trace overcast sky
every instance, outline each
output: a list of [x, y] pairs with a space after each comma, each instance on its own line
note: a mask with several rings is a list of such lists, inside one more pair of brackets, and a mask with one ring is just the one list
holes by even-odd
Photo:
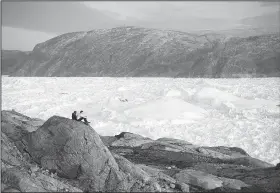
[[218, 1], [217, 2], [211, 1], [202, 2], [198, 1], [162, 1], [142, 1], [127, 1], [123, 2], [119, 1], [73, 2], [57, 2], [53, 1], [45, 2], [8, 2], [2, 2], [2, 49], [32, 50], [36, 44], [47, 40], [58, 35], [69, 32], [80, 31], [86, 31], [96, 29], [109, 28], [127, 25], [154, 28], [162, 28], [187, 31], [214, 29], [229, 29], [238, 25], [241, 19], [279, 12], [279, 2], [246, 2], [238, 1], [234, 2]]

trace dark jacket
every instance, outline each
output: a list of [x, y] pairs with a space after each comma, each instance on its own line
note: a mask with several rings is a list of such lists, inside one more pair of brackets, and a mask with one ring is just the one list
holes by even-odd
[[73, 111], [72, 116], [72, 120], [77, 120], [77, 116]]

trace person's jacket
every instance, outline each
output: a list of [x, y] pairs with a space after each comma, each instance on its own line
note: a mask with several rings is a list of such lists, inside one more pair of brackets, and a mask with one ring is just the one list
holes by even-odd
[[73, 111], [72, 116], [73, 121], [74, 120], [78, 120], [77, 116]]

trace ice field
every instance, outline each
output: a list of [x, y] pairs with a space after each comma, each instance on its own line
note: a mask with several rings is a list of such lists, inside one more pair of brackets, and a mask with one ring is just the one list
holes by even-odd
[[132, 132], [155, 139], [162, 137], [168, 137], [182, 139], [198, 145], [215, 146], [234, 146], [242, 148], [254, 157], [275, 164], [280, 162], [280, 107], [276, 105], [280, 104], [280, 78], [268, 78], [216, 79], [183, 79], [161, 78], [91, 78], [87, 77], [68, 78], [2, 77], [2, 110], [15, 110], [31, 117], [36, 117], [46, 120], [53, 115], [65, 116], [71, 118], [71, 113], [75, 110], [83, 110], [91, 122], [91, 126], [101, 135], [114, 135], [124, 131]]

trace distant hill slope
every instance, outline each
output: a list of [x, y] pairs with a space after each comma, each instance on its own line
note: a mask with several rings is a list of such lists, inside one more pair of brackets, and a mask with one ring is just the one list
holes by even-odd
[[280, 37], [276, 34], [262, 35], [243, 38], [227, 38], [222, 35], [211, 33], [204, 35], [176, 31], [151, 29], [131, 27], [120, 27], [106, 30], [97, 30], [86, 32], [78, 32], [65, 34], [36, 45], [34, 49], [30, 54], [11, 75], [14, 76], [123, 76], [144, 77], [148, 76], [173, 77], [216, 77], [253, 76], [280, 76]]
[[258, 16], [245, 18], [241, 20], [241, 23], [249, 27], [256, 28], [260, 28], [265, 29], [268, 31], [274, 31], [279, 32], [280, 11], [276, 11], [278, 12], [274, 12], [265, 14]]
[[24, 62], [30, 52], [25, 52], [14, 50], [2, 50], [1, 59], [1, 69], [2, 75], [9, 75], [16, 71], [18, 66], [19, 67], [20, 67], [22, 63], [23, 62]]

